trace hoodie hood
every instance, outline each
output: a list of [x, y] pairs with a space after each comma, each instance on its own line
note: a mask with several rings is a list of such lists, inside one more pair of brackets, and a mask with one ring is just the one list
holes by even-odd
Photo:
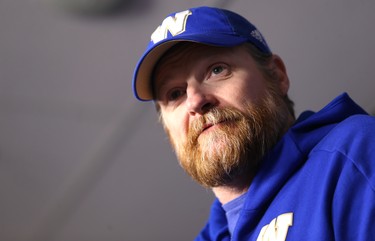
[[346, 92], [337, 97], [322, 109], [318, 112], [306, 111], [301, 114], [295, 123], [273, 149], [266, 155], [260, 168], [252, 183], [248, 193], [248, 197], [258, 197], [247, 203], [246, 210], [256, 210], [265, 206], [265, 201], [272, 198], [284, 184], [293, 173], [299, 169], [306, 161], [309, 154], [316, 145], [338, 124], [350, 116], [360, 114], [368, 114], [350, 98]]

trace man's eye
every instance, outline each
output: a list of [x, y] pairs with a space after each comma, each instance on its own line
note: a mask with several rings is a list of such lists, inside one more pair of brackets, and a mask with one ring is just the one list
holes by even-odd
[[214, 78], [214, 79], [219, 78], [225, 77], [229, 75], [230, 75], [230, 67], [226, 64], [222, 63], [218, 63], [213, 65], [209, 68], [207, 79]]
[[213, 66], [212, 73], [216, 75], [217, 75], [224, 71], [224, 67], [222, 66], [215, 66], [214, 68]]
[[168, 101], [172, 101], [176, 100], [180, 97], [185, 93], [185, 91], [181, 89], [177, 89], [170, 91], [167, 96]]

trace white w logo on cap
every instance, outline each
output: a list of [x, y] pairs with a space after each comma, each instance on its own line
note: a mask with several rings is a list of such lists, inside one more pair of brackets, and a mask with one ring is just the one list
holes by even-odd
[[175, 36], [184, 32], [186, 27], [186, 24], [188, 16], [192, 14], [191, 11], [187, 10], [177, 13], [176, 13], [174, 17], [170, 16], [165, 19], [164, 20], [160, 26], [152, 33], [151, 38], [151, 39], [154, 43], [154, 44], [158, 42], [167, 38], [167, 34], [169, 30], [172, 36]]

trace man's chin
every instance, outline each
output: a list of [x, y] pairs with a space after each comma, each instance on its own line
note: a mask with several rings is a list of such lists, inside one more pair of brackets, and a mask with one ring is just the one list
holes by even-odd
[[202, 133], [198, 138], [197, 142], [200, 149], [201, 149], [201, 153], [210, 153], [214, 151], [220, 153], [221, 148], [226, 148], [229, 144], [228, 142], [227, 144], [228, 134], [224, 135], [222, 132], [218, 132], [214, 130], [210, 130], [210, 131], [206, 133]]

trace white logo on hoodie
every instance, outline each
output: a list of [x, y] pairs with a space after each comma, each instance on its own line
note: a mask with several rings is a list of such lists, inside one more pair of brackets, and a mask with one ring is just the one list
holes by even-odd
[[293, 213], [286, 213], [280, 215], [276, 218], [271, 221], [270, 224], [264, 226], [261, 230], [259, 236], [258, 235], [257, 241], [285, 241], [289, 227], [293, 225]]

